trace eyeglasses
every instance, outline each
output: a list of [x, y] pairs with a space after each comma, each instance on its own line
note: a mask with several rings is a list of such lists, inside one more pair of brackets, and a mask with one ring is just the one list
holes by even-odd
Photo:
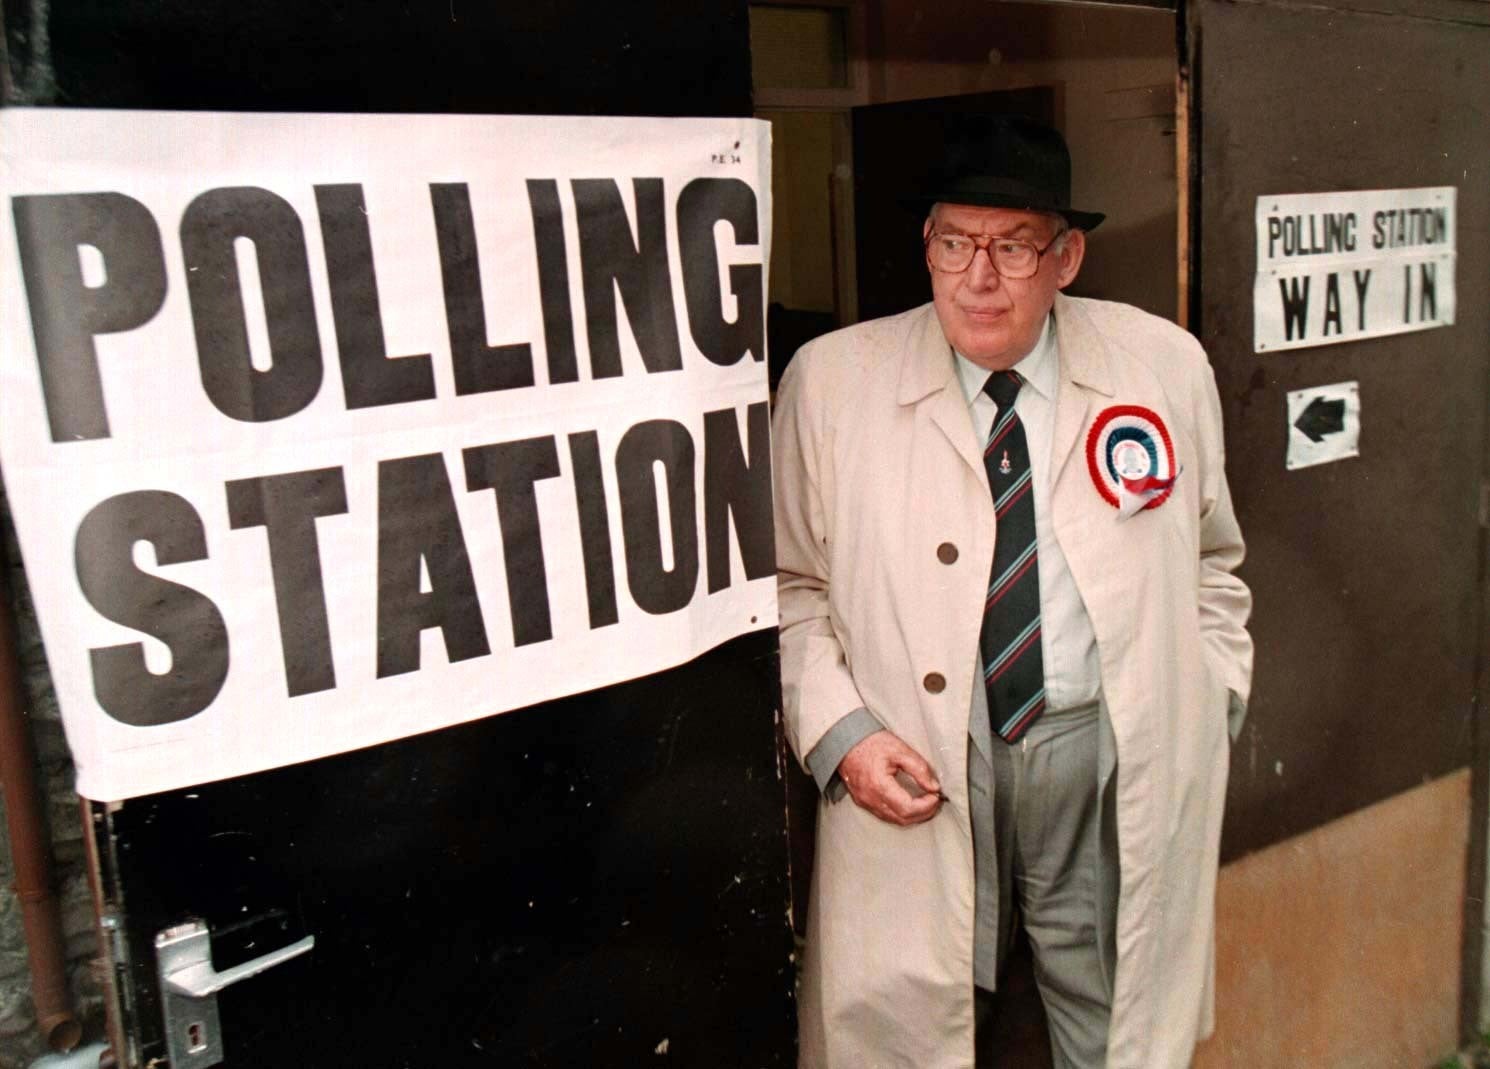
[[953, 233], [944, 234], [932, 233], [926, 238], [926, 251], [929, 262], [934, 269], [948, 273], [958, 273], [968, 270], [978, 249], [985, 250], [995, 271], [1005, 279], [1018, 280], [1030, 278], [1038, 272], [1040, 260], [1069, 231], [1063, 228], [1042, 248], [1022, 239], [993, 236], [976, 236]]

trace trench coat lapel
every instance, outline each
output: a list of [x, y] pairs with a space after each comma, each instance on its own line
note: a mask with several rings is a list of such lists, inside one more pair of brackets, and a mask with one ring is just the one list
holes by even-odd
[[[987, 479], [950, 349], [931, 305], [927, 305], [908, 332], [902, 354], [896, 401], [905, 406], [930, 402], [929, 417], [968, 466], [983, 479]], [[1106, 344], [1079, 307], [1058, 293], [1055, 306], [1060, 375], [1050, 466], [1051, 486], [1059, 482], [1098, 395], [1111, 398], [1114, 390]]]
[[986, 473], [976, 436], [973, 431], [966, 398], [962, 391], [950, 345], [942, 331], [933, 306], [927, 305], [908, 332], [901, 356], [901, 367], [897, 390], [897, 402], [902, 405], [926, 405], [928, 416], [963, 461], [986, 486]]
[[[1057, 295], [1055, 311], [1060, 372], [1051, 454], [1051, 508], [1058, 508], [1056, 490], [1063, 477], [1086, 480], [1083, 461], [1074, 457], [1085, 430], [1090, 425], [1103, 401], [1116, 395], [1107, 345], [1083, 309], [1062, 295]], [[1099, 812], [1103, 806], [1105, 789], [1116, 767], [1116, 743], [1104, 700], [1098, 764]], [[1103, 930], [1104, 950], [1115, 916], [1104, 911], [1099, 914], [1099, 927]], [[1101, 861], [1115, 863], [1115, 839]], [[1072, 555], [1076, 549], [1063, 543], [1062, 548], [1073, 568]], [[1083, 597], [1090, 598], [1093, 592], [1083, 591]]]
[[1064, 296], [1058, 294], [1054, 308], [1060, 373], [1052, 438], [1049, 477], [1052, 488], [1058, 485], [1066, 471], [1084, 428], [1088, 426], [1099, 397], [1111, 398], [1115, 393], [1106, 343], [1090, 322], [1085, 312]]

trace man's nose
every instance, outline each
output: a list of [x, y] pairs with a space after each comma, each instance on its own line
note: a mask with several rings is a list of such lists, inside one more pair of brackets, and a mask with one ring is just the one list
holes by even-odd
[[972, 261], [967, 269], [968, 283], [977, 289], [997, 289], [1000, 284], [1001, 277], [994, 267], [992, 258], [993, 252], [991, 247], [976, 248]]

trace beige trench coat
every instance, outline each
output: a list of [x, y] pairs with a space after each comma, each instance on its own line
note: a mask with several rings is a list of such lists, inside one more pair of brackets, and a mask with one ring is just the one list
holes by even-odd
[[[788, 738], [800, 760], [843, 714], [863, 705], [932, 763], [950, 800], [931, 821], [908, 829], [884, 824], [851, 802], [819, 805], [816, 861], [802, 979], [800, 1065], [806, 1069], [972, 1069], [974, 862], [967, 781], [968, 723], [984, 591], [993, 555], [994, 517], [981, 456], [949, 349], [931, 305], [827, 335], [803, 348], [782, 380], [774, 427], [784, 709]], [[1189, 1066], [1194, 1043], [1211, 1029], [1214, 890], [1228, 760], [1228, 689], [1245, 701], [1250, 685], [1249, 593], [1233, 573], [1244, 552], [1224, 476], [1220, 412], [1213, 376], [1200, 345], [1177, 327], [1129, 306], [1058, 296], [1055, 309], [1061, 368], [1051, 466], [1053, 527], [1091, 619], [1098, 643], [1106, 719], [1102, 779], [1120, 769], [1113, 793], [1119, 870], [1109, 1067], [1153, 1069]], [[1112, 405], [1141, 405], [1157, 413], [1169, 430], [1180, 474], [1168, 501], [1125, 520], [1100, 496], [1087, 466], [1085, 439], [1094, 419]]]

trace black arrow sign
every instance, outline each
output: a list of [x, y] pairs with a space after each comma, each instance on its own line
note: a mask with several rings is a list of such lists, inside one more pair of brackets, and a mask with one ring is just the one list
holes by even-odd
[[1329, 399], [1321, 396], [1313, 398], [1293, 425], [1315, 443], [1322, 442], [1324, 436], [1341, 432], [1344, 428], [1345, 399]]

